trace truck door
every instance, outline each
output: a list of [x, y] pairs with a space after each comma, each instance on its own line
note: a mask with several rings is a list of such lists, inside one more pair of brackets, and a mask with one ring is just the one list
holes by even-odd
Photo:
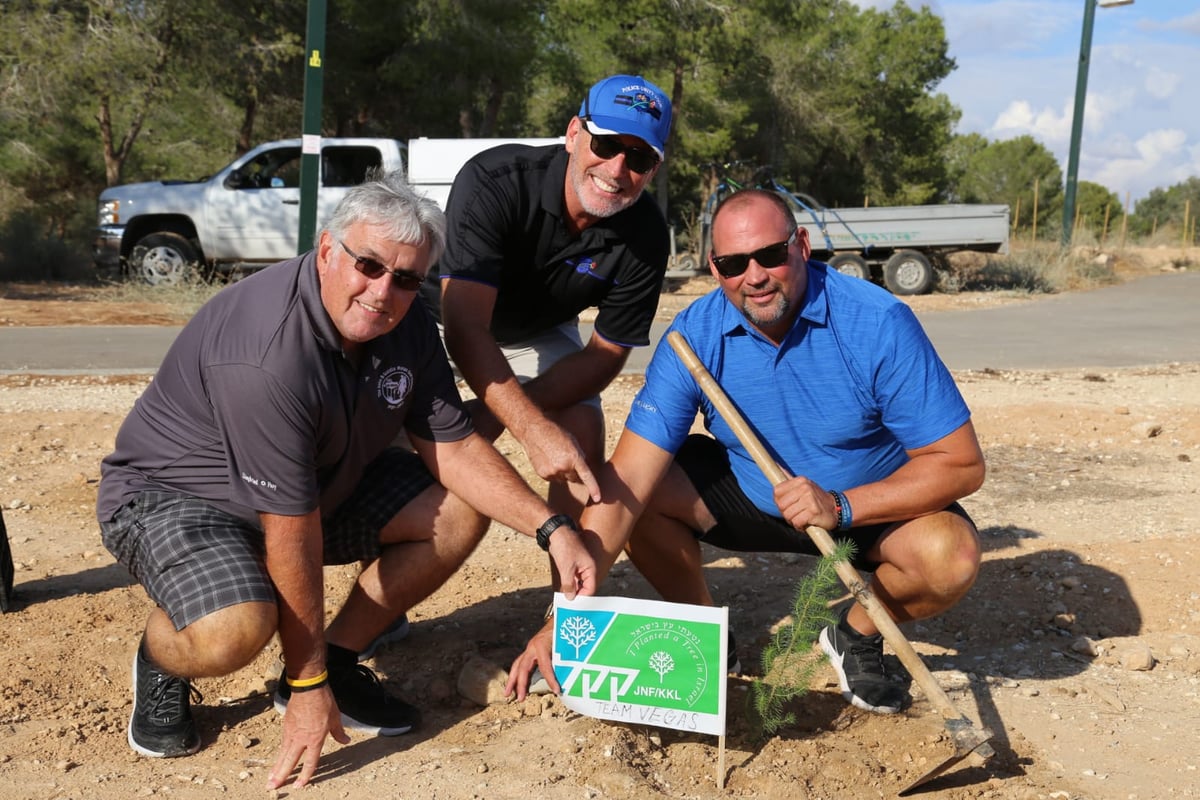
[[[219, 241], [211, 249], [205, 248], [216, 260], [269, 263], [296, 256], [299, 223], [301, 147], [289, 145], [263, 150], [230, 172], [222, 183], [211, 190], [222, 195], [209, 201], [208, 206], [212, 211]], [[350, 187], [363, 181], [370, 169], [380, 167], [382, 163], [381, 151], [375, 146], [330, 144], [322, 147], [320, 188], [318, 194], [316, 230], [320, 231]], [[303, 249], [308, 250], [315, 242], [306, 242]]]
[[211, 257], [220, 260], [271, 262], [296, 256], [299, 219], [301, 148], [297, 146], [282, 146], [261, 151], [228, 174], [225, 180], [209, 190], [221, 196], [209, 198], [208, 208], [212, 211], [217, 240], [210, 253]]

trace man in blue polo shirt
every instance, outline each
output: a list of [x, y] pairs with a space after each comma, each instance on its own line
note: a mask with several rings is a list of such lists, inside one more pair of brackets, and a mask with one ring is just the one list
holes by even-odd
[[[615, 74], [593, 85], [566, 129], [565, 144], [542, 147], [503, 145], [472, 158], [457, 175], [447, 202], [448, 248], [434, 269], [441, 283], [429, 281], [424, 292], [433, 309], [439, 306], [448, 353], [479, 399], [470, 406], [479, 432], [495, 438], [506, 427], [523, 446], [535, 471], [550, 482], [550, 500], [558, 508], [578, 508], [586, 498], [599, 499], [592, 471], [604, 456], [604, 422], [598, 395], [621, 370], [632, 347], [647, 345], [665, 272], [669, 243], [667, 224], [655, 201], [643, 192], [662, 163], [671, 121], [671, 103], [660, 89], [639, 76]], [[593, 336], [584, 345], [577, 326], [580, 311], [597, 307]], [[578, 487], [573, 502], [568, 484]]]
[[[445, 245], [445, 219], [440, 209], [393, 172], [350, 189], [312, 251], [264, 270], [217, 293], [185, 326], [117, 434], [115, 450], [102, 464], [97, 511], [105, 544], [143, 585], [155, 604], [133, 661], [134, 704], [127, 732], [130, 747], [148, 757], [175, 757], [195, 753], [202, 744], [190, 711], [191, 679], [228, 674], [248, 664], [277, 633], [284, 663], [275, 697], [275, 709], [285, 713], [280, 748], [268, 779], [271, 790], [285, 784], [300, 764], [296, 787], [312, 779], [327, 735], [346, 743], [346, 728], [391, 737], [418, 725], [419, 711], [389, 692], [358, 656], [387, 625], [444, 583], [478, 544], [492, 518], [536, 538], [575, 590], [594, 592], [594, 563], [567, 516], [554, 514], [497, 451], [472, 429], [432, 319], [415, 296], [430, 264]], [[322, 566], [362, 561], [366, 565], [337, 614], [326, 628]], [[414, 450], [390, 446], [403, 431]]]
[[[855, 567], [873, 572], [872, 590], [898, 622], [927, 618], [948, 610], [966, 594], [977, 574], [981, 551], [975, 526], [957, 501], [980, 488], [986, 470], [968, 408], [910, 309], [884, 290], [809, 260], [810, 244], [784, 201], [775, 193], [753, 190], [731, 195], [714, 213], [711, 271], [721, 287], [690, 306], [673, 323], [792, 479], [773, 487], [668, 344], [659, 345], [611, 459], [597, 474], [604, 501], [587, 508], [580, 523], [601, 542], [596, 564], [603, 575], [623, 549], [665, 600], [706, 605], [715, 604], [702, 575], [700, 542], [731, 550], [818, 553], [803, 529], [814, 524], [856, 543]], [[880, 635], [864, 608], [853, 602], [819, 636], [848, 702], [874, 712], [893, 713], [908, 701], [907, 693], [885, 673]], [[513, 666], [508, 688], [523, 697], [534, 665], [551, 681], [549, 628], [542, 628]], [[699, 410], [709, 434], [688, 433]]]

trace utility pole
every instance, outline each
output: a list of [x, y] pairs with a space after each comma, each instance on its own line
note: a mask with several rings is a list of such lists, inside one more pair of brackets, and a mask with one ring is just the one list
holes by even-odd
[[298, 254], [306, 252], [314, 246], [320, 167], [321, 133], [326, 5], [326, 0], [309, 0], [307, 14], [307, 39], [303, 103], [302, 148], [300, 179], [300, 213], [297, 246]]
[[1095, 10], [1096, 6], [1109, 7], [1132, 4], [1135, 0], [1084, 0], [1084, 13], [1069, 152], [1064, 197], [1061, 241], [1063, 248], [1070, 248], [1074, 223], [1076, 199], [1078, 166], [1083, 122]]

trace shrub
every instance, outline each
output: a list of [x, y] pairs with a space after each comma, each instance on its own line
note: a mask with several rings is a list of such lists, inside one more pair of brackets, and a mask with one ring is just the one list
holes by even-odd
[[78, 280], [91, 278], [91, 266], [89, 254], [82, 252], [78, 246], [46, 231], [45, 226], [30, 209], [23, 209], [15, 212], [0, 225], [0, 280], [53, 281]]

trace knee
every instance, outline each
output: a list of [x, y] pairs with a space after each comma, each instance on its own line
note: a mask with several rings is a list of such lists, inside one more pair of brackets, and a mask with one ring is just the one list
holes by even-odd
[[274, 603], [249, 602], [222, 609], [196, 622], [181, 631], [187, 639], [198, 674], [214, 676], [228, 674], [249, 664], [271, 639], [278, 627], [278, 610]]
[[942, 526], [935, 551], [936, 556], [929, 572], [933, 577], [931, 587], [948, 601], [960, 599], [973, 585], [978, 575], [982, 553], [979, 538], [974, 526], [955, 515], [953, 524]]
[[554, 415], [554, 419], [574, 437], [591, 465], [595, 466], [603, 461], [605, 445], [605, 423], [603, 413], [598, 409], [586, 403], [579, 403]]

